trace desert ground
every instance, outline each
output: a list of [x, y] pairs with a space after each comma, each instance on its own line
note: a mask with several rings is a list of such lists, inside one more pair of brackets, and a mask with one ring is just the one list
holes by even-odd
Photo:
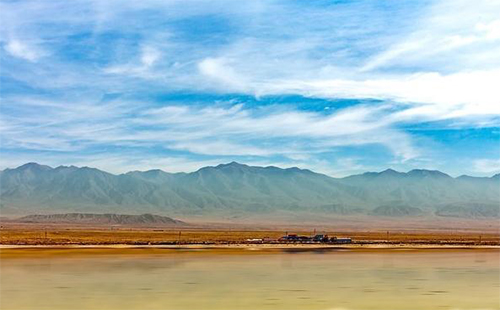
[[496, 246], [500, 245], [500, 235], [497, 228], [473, 229], [436, 230], [426, 229], [409, 229], [377, 230], [372, 228], [368, 229], [343, 229], [325, 228], [308, 229], [299, 226], [291, 227], [257, 228], [236, 225], [228, 226], [191, 226], [179, 228], [167, 227], [114, 227], [81, 225], [47, 224], [37, 224], [1, 223], [0, 245], [148, 245], [162, 245], [217, 244], [225, 245], [236, 244], [247, 244], [249, 239], [259, 239], [268, 238], [272, 240], [276, 240], [287, 233], [295, 233], [301, 235], [310, 236], [316, 234], [326, 234], [331, 236], [352, 238], [353, 243], [359, 245], [368, 245], [372, 244], [393, 245], [411, 244], [418, 245], [473, 245]]

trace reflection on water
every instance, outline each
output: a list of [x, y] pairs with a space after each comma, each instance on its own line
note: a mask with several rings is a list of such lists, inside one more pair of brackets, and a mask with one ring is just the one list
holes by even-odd
[[392, 251], [360, 252], [292, 253], [253, 255], [194, 254], [156, 255], [129, 255], [65, 257], [57, 256], [32, 259], [5, 259], [1, 261], [0, 309], [246, 309], [469, 309], [500, 309], [499, 251], [458, 250], [448, 251]]

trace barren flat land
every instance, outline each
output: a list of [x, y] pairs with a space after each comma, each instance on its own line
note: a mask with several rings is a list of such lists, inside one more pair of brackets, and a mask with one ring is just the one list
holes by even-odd
[[332, 237], [347, 237], [352, 239], [354, 245], [400, 245], [404, 244], [415, 245], [473, 245], [496, 246], [500, 245], [500, 235], [496, 227], [480, 229], [478, 228], [441, 230], [423, 229], [365, 230], [361, 227], [357, 229], [336, 229], [325, 227], [321, 229], [308, 229], [299, 226], [291, 227], [267, 227], [254, 229], [248, 226], [229, 225], [209, 226], [192, 226], [181, 228], [158, 227], [154, 228], [136, 227], [112, 227], [81, 225], [12, 224], [3, 223], [1, 229], [0, 244], [5, 245], [116, 245], [120, 244], [129, 245], [178, 245], [201, 244], [219, 244], [223, 245], [251, 243], [250, 239], [265, 239], [272, 243], [289, 232], [310, 237], [315, 234], [326, 234]]

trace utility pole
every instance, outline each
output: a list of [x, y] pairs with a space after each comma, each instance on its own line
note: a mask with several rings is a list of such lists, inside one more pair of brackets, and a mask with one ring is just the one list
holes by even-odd
[[180, 244], [181, 240], [181, 231], [179, 231], [178, 238], [178, 244]]

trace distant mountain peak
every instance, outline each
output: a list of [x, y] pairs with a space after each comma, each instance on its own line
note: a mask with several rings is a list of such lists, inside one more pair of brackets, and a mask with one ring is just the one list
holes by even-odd
[[131, 173], [143, 173], [147, 175], [155, 175], [168, 174], [168, 173], [160, 169], [150, 169], [152, 170], [142, 171], [138, 171], [128, 172]]
[[20, 172], [37, 173], [47, 171], [49, 171], [53, 169], [52, 167], [44, 165], [41, 165], [35, 162], [31, 162], [24, 164], [15, 168], [7, 168], [2, 171], [8, 172], [6, 171], [16, 172], [14, 171]]
[[400, 178], [412, 178], [416, 179], [429, 177], [432, 178], [443, 178], [441, 179], [449, 178], [453, 178], [445, 173], [435, 170], [418, 169], [414, 169], [406, 173], [397, 171], [390, 168], [380, 172], [366, 172], [362, 174], [350, 176], [346, 177], [346, 179], [354, 177], [362, 177], [375, 178], [379, 177]]
[[298, 172], [304, 171], [306, 171], [310, 172], [310, 170], [305, 169], [301, 169], [297, 167], [289, 167], [291, 168], [287, 168], [284, 170]]
[[35, 162], [30, 162], [16, 168], [16, 169], [21, 170], [29, 170], [27, 169], [34, 170], [32, 169], [41, 170], [49, 170], [53, 169], [49, 166], [43, 165], [41, 165]]
[[[465, 175], [465, 174], [463, 175], [461, 175], [455, 178], [458, 180], [484, 180], [491, 179], [488, 177], [481, 177]], [[491, 177], [493, 179], [494, 177], [495, 176]]]
[[405, 174], [403, 173], [390, 168], [380, 172], [366, 172], [362, 174], [363, 176], [370, 177], [381, 177], [379, 176], [388, 177], [392, 177], [401, 176]]
[[229, 167], [236, 168], [245, 168], [249, 167], [248, 165], [239, 163], [235, 161], [232, 161], [232, 162], [225, 164], [220, 164], [214, 167], [217, 168], [225, 168]]
[[223, 169], [228, 169], [242, 171], [259, 170], [278, 171], [285, 172], [308, 173], [315, 173], [310, 170], [306, 169], [303, 169], [296, 167], [283, 168], [275, 166], [264, 166], [266, 167], [258, 166], [252, 166], [240, 163], [234, 161], [226, 164], [220, 164], [214, 167], [206, 167], [206, 168]]
[[221, 171], [225, 172], [232, 171], [232, 172], [239, 171], [245, 171], [251, 168], [250, 166], [233, 161], [229, 163], [221, 164], [214, 166], [209, 166], [203, 167], [197, 170], [195, 173], [204, 173], [212, 171]]
[[391, 168], [389, 168], [379, 173], [381, 175], [397, 175], [402, 174], [402, 173], [395, 170]]
[[417, 169], [413, 169], [407, 173], [408, 176], [423, 177], [436, 177], [451, 178], [449, 175], [440, 171], [436, 170]]

